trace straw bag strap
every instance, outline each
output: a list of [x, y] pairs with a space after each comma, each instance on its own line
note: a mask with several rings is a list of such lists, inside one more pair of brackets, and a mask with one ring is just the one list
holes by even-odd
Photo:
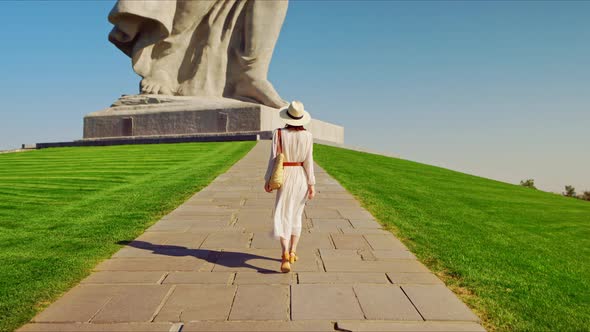
[[277, 132], [278, 137], [277, 142], [277, 155], [282, 153], [283, 151], [282, 144], [281, 129], [278, 129], [278, 134]]

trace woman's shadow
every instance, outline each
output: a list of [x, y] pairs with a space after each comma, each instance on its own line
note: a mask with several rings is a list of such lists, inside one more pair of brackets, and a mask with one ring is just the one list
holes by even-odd
[[280, 259], [275, 259], [263, 256], [241, 252], [227, 251], [222, 251], [210, 249], [193, 249], [181, 246], [153, 244], [149, 242], [134, 240], [132, 241], [119, 241], [116, 243], [148, 251], [150, 251], [155, 254], [160, 255], [178, 257], [193, 257], [204, 260], [211, 263], [231, 268], [247, 268], [260, 273], [280, 273], [277, 271], [264, 268], [250, 264], [248, 261], [255, 259], [266, 260], [280, 262]]

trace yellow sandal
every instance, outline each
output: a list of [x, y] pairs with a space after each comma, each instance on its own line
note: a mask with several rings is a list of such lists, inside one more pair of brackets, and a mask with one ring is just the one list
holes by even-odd
[[294, 251], [291, 251], [289, 255], [289, 261], [291, 264], [295, 263], [298, 259], [298, 255], [297, 257]]
[[281, 268], [281, 272], [286, 273], [290, 272], [291, 271], [290, 260], [290, 256], [288, 253], [284, 253], [282, 256], [282, 260], [280, 270]]

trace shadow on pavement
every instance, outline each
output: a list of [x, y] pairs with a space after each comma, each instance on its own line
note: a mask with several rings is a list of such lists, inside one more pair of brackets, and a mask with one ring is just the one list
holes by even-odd
[[254, 260], [263, 260], [276, 262], [280, 262], [281, 260], [258, 255], [241, 252], [215, 250], [213, 249], [193, 249], [181, 246], [173, 245], [169, 245], [153, 244], [149, 242], [135, 240], [133, 241], [119, 241], [116, 243], [144, 250], [148, 250], [158, 255], [177, 257], [193, 257], [205, 260], [208, 262], [231, 268], [247, 268], [262, 273], [280, 273], [279, 271], [273, 270], [250, 264], [249, 261]]

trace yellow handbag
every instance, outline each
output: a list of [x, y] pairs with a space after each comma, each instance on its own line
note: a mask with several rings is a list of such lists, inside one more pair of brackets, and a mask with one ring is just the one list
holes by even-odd
[[272, 173], [269, 182], [270, 188], [273, 190], [278, 189], [282, 186], [283, 182], [283, 168], [284, 156], [282, 148], [281, 129], [278, 129], [277, 138], [278, 142], [277, 143], [277, 153]]

